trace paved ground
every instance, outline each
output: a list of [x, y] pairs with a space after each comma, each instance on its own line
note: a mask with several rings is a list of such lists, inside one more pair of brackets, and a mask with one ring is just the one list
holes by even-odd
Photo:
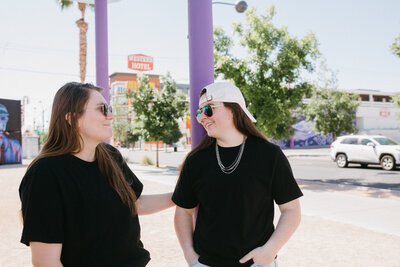
[[[305, 195], [302, 199], [302, 222], [298, 230], [286, 246], [279, 253], [280, 267], [317, 266], [400, 266], [399, 256], [400, 246], [400, 197], [398, 192], [386, 190], [314, 183], [299, 181]], [[13, 166], [0, 166], [0, 187], [3, 191], [0, 195], [0, 267], [30, 266], [30, 250], [19, 242], [22, 227], [18, 214], [20, 207], [17, 190], [26, 167]], [[159, 213], [141, 217], [142, 235], [142, 240], [152, 256], [152, 260], [148, 266], [152, 267], [167, 266], [174, 267], [187, 266], [183, 258], [173, 227], [173, 218], [174, 208]], [[144, 184], [144, 194], [167, 192], [173, 190], [173, 182], [176, 178], [177, 173], [175, 168], [165, 168], [159, 169], [134, 165], [130, 166]]]
[[[326, 183], [352, 185], [395, 190], [400, 191], [400, 166], [396, 170], [388, 171], [381, 170], [380, 166], [372, 165], [367, 168], [363, 168], [358, 164], [350, 164], [348, 168], [338, 168], [335, 163], [330, 159], [329, 152], [329, 148], [315, 148], [311, 149], [297, 148], [295, 149], [284, 149], [283, 151], [288, 158], [292, 168], [296, 179], [300, 179], [305, 181], [310, 180]], [[160, 166], [178, 167], [183, 161], [189, 150], [181, 150], [174, 152], [170, 147], [166, 153], [164, 149], [159, 150], [159, 158]], [[143, 158], [148, 157], [155, 163], [156, 152], [147, 150], [130, 150], [122, 148], [121, 152], [128, 161], [135, 163], [141, 163]]]
[[378, 166], [368, 166], [368, 168], [363, 168], [358, 164], [352, 164], [347, 168], [341, 168], [337, 167], [335, 162], [331, 161], [329, 157], [324, 156], [314, 157], [288, 157], [296, 179], [317, 181], [325, 183], [341, 184], [363, 186], [369, 187], [395, 190], [400, 191], [400, 167], [394, 170], [388, 171], [383, 170]]
[[[179, 148], [177, 152], [173, 152], [172, 148], [168, 148], [166, 152], [164, 148], [160, 148], [159, 153], [159, 164], [162, 166], [172, 166], [176, 167], [180, 165], [183, 161], [187, 154], [191, 150]], [[149, 157], [155, 164], [156, 160], [156, 150], [143, 150], [120, 148], [120, 151], [125, 158], [130, 162], [140, 164], [144, 157]], [[288, 158], [293, 157], [307, 157], [324, 156], [329, 157], [329, 148], [324, 148], [302, 149], [297, 148], [295, 149], [284, 149], [283, 151]]]

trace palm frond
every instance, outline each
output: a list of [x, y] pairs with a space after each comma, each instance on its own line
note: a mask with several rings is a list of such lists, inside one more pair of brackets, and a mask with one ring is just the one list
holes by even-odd
[[63, 9], [67, 8], [73, 4], [73, 2], [69, 0], [56, 0], [59, 4], [61, 7], [61, 9]]

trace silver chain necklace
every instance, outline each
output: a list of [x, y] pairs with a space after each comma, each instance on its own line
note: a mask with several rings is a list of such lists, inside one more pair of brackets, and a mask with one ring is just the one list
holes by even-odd
[[246, 139], [246, 137], [245, 136], [241, 145], [237, 156], [235, 160], [229, 167], [225, 167], [222, 162], [220, 158], [219, 149], [216, 141], [215, 143], [215, 147], [217, 159], [218, 164], [222, 172], [226, 174], [230, 174], [233, 173], [239, 164], [241, 160], [242, 155], [244, 150]]

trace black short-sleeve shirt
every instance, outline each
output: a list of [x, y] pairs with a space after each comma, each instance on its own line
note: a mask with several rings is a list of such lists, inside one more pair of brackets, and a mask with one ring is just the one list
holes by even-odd
[[[138, 216], [132, 216], [130, 210], [121, 200], [117, 193], [109, 186], [109, 182], [100, 172], [97, 161], [91, 162], [84, 161], [72, 155], [68, 154], [59, 156], [49, 157], [38, 160], [28, 171], [23, 178], [19, 190], [22, 206], [22, 212], [24, 225], [21, 242], [27, 245], [31, 242], [56, 243], [62, 243], [61, 261], [64, 267], [92, 266], [141, 267], [146, 265], [150, 259], [148, 251], [144, 249], [140, 237], [140, 228]], [[138, 199], [143, 189], [142, 184], [126, 164], [117, 150], [107, 145], [116, 160], [120, 165], [127, 180], [131, 185]]]
[[[193, 239], [195, 251], [200, 255], [199, 261], [204, 264], [215, 267], [225, 267], [248, 266], [252, 264], [252, 260], [240, 265], [239, 260], [250, 251], [266, 243], [274, 231], [273, 219], [274, 215], [274, 203], [283, 204], [301, 197], [302, 193], [293, 176], [291, 168], [287, 159], [279, 147], [259, 138], [249, 136], [246, 141], [241, 161], [235, 171], [230, 174], [224, 174], [218, 165], [216, 157], [215, 144], [196, 153], [186, 160], [177, 183], [172, 199], [178, 206], [189, 209], [199, 206], [198, 214]], [[229, 166], [235, 159], [241, 146], [224, 148], [219, 146], [220, 155], [224, 166]]]

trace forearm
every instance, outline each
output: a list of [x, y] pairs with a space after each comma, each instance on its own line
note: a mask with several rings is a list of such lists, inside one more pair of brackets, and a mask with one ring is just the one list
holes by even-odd
[[61, 256], [62, 244], [56, 244], [58, 243], [51, 244], [39, 242], [30, 242], [30, 245], [32, 257], [32, 265], [35, 267], [63, 267], [63, 266], [60, 259]]
[[32, 262], [32, 265], [35, 267], [63, 267], [62, 263], [60, 262], [62, 261], [56, 261], [52, 262]]
[[275, 255], [278, 253], [278, 252], [290, 238], [298, 227], [300, 223], [301, 218], [301, 214], [300, 203], [296, 203], [298, 204], [296, 208], [286, 210], [282, 211], [281, 215], [275, 230], [271, 237], [263, 247], [266, 250]]
[[175, 229], [179, 242], [184, 254], [185, 258], [188, 263], [192, 263], [197, 260], [198, 256], [193, 247], [193, 213], [187, 213], [192, 210], [186, 210], [177, 206], [176, 208], [174, 220]]
[[172, 191], [171, 193], [160, 194], [150, 195], [144, 195], [140, 196], [136, 203], [137, 211], [138, 211], [138, 215], [146, 215], [155, 213], [161, 211], [170, 207], [174, 206], [174, 204], [171, 199], [172, 195]]

